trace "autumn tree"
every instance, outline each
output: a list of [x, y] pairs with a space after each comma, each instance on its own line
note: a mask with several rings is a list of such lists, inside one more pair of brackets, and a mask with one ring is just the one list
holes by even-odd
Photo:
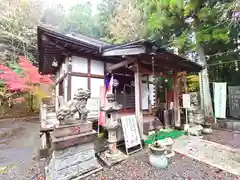
[[[45, 84], [50, 86], [52, 83], [50, 76], [46, 75], [40, 75], [37, 68], [28, 60], [24, 57], [23, 56], [19, 57], [19, 66], [21, 67], [21, 71], [20, 74], [19, 74], [15, 72], [10, 68], [6, 66], [2, 65], [0, 65], [0, 80], [2, 80], [6, 86], [9, 93], [11, 93], [13, 97], [16, 94], [20, 92], [27, 95], [26, 99], [28, 100], [29, 106], [30, 111], [34, 111], [34, 101], [36, 101], [38, 105], [40, 101], [44, 96], [45, 98], [46, 94], [41, 87], [41, 85]], [[11, 98], [12, 100], [12, 97], [8, 97]]]

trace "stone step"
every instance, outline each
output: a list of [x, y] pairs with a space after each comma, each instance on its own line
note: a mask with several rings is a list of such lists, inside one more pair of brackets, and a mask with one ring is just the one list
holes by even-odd
[[236, 131], [240, 131], [240, 120], [220, 120], [218, 121], [218, 125], [220, 128]]

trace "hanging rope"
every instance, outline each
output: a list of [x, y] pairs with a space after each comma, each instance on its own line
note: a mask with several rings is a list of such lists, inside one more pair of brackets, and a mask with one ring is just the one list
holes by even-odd
[[[156, 90], [155, 92], [156, 87], [154, 86], [156, 86], [155, 71], [155, 59], [153, 55], [152, 58], [152, 67], [153, 81], [153, 96], [154, 94], [153, 99], [155, 99], [154, 105], [155, 107], [156, 101]], [[155, 128], [155, 133], [157, 133], [157, 125], [156, 121], [158, 120], [157, 115], [157, 110], [154, 114], [154, 119], [153, 124]]]
[[154, 68], [155, 64], [155, 59], [153, 55], [152, 58], [152, 66], [153, 80], [153, 94], [155, 99], [154, 103], [154, 107], [156, 103], [156, 91], [155, 93], [156, 85], [155, 72], [155, 66]]

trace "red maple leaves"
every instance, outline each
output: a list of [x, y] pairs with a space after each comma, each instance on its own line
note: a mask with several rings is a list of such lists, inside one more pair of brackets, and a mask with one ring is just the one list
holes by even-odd
[[0, 80], [3, 80], [9, 91], [19, 91], [23, 92], [31, 90], [31, 89], [33, 85], [46, 84], [52, 84], [52, 81], [50, 76], [48, 75], [40, 75], [37, 68], [29, 61], [23, 56], [20, 56], [19, 59], [19, 64], [22, 70], [22, 75], [20, 75], [15, 72], [10, 68], [3, 65], [0, 65]]

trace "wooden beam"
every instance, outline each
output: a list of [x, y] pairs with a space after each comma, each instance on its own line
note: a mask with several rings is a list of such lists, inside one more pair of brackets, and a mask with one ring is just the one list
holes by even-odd
[[104, 75], [99, 75], [93, 74], [83, 73], [75, 72], [71, 72], [70, 74], [71, 76], [86, 77], [95, 78], [104, 79]]
[[139, 46], [141, 47], [133, 47], [125, 48], [117, 49], [113, 49], [105, 50], [102, 54], [102, 56], [122, 56], [137, 55], [141, 54], [146, 53], [146, 48], [143, 46]]
[[[174, 75], [170, 75], [163, 72], [166, 70], [162, 69], [159, 69], [159, 67], [156, 71], [155, 69], [155, 74], [153, 74], [152, 69], [148, 68], [144, 68], [143, 66], [145, 65], [142, 66], [142, 63], [140, 63], [139, 70], [141, 74], [147, 75], [151, 75], [160, 76], [166, 78], [172, 78], [173, 76]], [[131, 68], [130, 69], [135, 72], [136, 72], [136, 67], [134, 66]]]
[[136, 60], [134, 59], [127, 59], [125, 60], [110, 67], [109, 67], [106, 69], [108, 73], [109, 72], [115, 70], [121, 67], [126, 66], [129, 64], [134, 62]]

